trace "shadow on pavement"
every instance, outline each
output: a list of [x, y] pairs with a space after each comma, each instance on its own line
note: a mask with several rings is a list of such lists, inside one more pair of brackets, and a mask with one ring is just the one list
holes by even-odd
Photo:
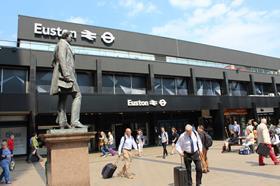
[[[263, 177], [266, 178], [270, 179], [274, 179], [278, 181], [280, 180], [280, 176], [272, 175], [264, 173], [250, 172], [248, 171], [238, 170], [223, 168], [214, 167], [210, 167], [210, 170], [218, 171], [223, 172], [225, 172], [239, 174], [249, 176]], [[156, 163], [162, 163], [176, 165], [176, 166], [180, 165], [179, 163], [171, 162], [163, 160], [159, 160], [144, 158], [134, 158], [140, 160], [153, 162]], [[250, 163], [252, 162], [247, 162]]]

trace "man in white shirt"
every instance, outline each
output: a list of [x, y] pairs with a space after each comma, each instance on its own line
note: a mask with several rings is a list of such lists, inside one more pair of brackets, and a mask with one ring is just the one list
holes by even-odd
[[[270, 151], [269, 155], [272, 160], [276, 166], [280, 164], [280, 161], [278, 161], [272, 148], [270, 135], [266, 123], [267, 125], [267, 120], [263, 118], [262, 120], [261, 118], [261, 123], [258, 125], [257, 130], [257, 138], [258, 144], [262, 143], [269, 147]], [[260, 166], [264, 166], [265, 165], [264, 160], [264, 156], [260, 155], [259, 156], [259, 164]]]
[[160, 137], [163, 148], [163, 158], [164, 160], [167, 155], [168, 157], [168, 153], [166, 148], [168, 144], [169, 139], [168, 138], [168, 133], [166, 132], [164, 127], [161, 127], [161, 133]]
[[202, 185], [201, 184], [202, 174], [202, 170], [200, 157], [202, 154], [203, 149], [201, 140], [197, 132], [193, 130], [192, 126], [188, 124], [187, 124], [185, 128], [185, 133], [181, 134], [176, 144], [176, 149], [182, 158], [183, 156], [186, 167], [188, 180], [187, 186], [192, 186], [191, 164], [193, 160], [194, 161], [196, 168], [196, 186]]
[[233, 130], [239, 137], [241, 133], [240, 126], [237, 122], [238, 121], [234, 121], [233, 128]]
[[132, 155], [131, 151], [133, 147], [136, 151], [137, 149], [137, 145], [132, 135], [131, 134], [131, 129], [127, 128], [125, 131], [125, 135], [121, 138], [120, 144], [118, 150], [118, 152], [119, 158], [122, 154], [123, 158], [124, 162], [125, 162], [123, 167], [122, 170], [117, 174], [122, 177], [124, 177], [123, 176], [130, 179], [133, 179], [133, 174], [128, 172], [132, 161]]

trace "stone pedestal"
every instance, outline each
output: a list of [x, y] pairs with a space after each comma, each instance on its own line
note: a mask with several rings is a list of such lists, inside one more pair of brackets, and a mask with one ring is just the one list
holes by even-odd
[[47, 166], [47, 186], [90, 186], [90, 174], [89, 165], [88, 144], [89, 140], [94, 137], [95, 132], [83, 132], [84, 129], [72, 131], [68, 129], [63, 130], [48, 131], [48, 133], [41, 136], [45, 143], [47, 147], [48, 153]]

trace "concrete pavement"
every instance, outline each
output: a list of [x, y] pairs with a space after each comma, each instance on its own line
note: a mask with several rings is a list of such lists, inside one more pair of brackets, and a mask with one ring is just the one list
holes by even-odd
[[[246, 186], [250, 185], [259, 186], [278, 186], [280, 183], [280, 166], [275, 166], [270, 159], [266, 159], [267, 166], [260, 167], [258, 166], [256, 154], [250, 155], [239, 155], [236, 151], [234, 152], [221, 154], [221, 150], [222, 142], [215, 142], [209, 152], [210, 170], [211, 172], [203, 175], [202, 185], [209, 186], [214, 186], [218, 185], [227, 186]], [[133, 179], [129, 179], [117, 177], [116, 174], [120, 169], [122, 165], [122, 161], [118, 163], [118, 168], [113, 178], [104, 180], [101, 176], [101, 171], [105, 164], [111, 162], [115, 162], [117, 158], [109, 156], [104, 158], [100, 157], [100, 153], [92, 154], [90, 156], [91, 185], [96, 186], [173, 186], [173, 167], [180, 165], [180, 159], [178, 155], [169, 156], [165, 159], [161, 159], [162, 147], [153, 147], [151, 148], [144, 148], [144, 157], [136, 157], [133, 159], [132, 170], [137, 176]], [[44, 174], [44, 163], [27, 164], [24, 160], [17, 160], [17, 165], [16, 169], [13, 173], [13, 186], [43, 186], [45, 181]], [[234, 147], [233, 150], [238, 150], [239, 147]], [[193, 171], [193, 179], [195, 175]], [[168, 147], [170, 152], [171, 147]]]

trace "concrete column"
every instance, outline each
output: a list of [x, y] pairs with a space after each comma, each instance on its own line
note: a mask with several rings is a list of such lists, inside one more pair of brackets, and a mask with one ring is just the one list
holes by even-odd
[[193, 95], [197, 95], [197, 86], [196, 79], [195, 70], [192, 68], [190, 68], [190, 73], [191, 77], [190, 82], [190, 94]]
[[148, 81], [147, 85], [148, 83], [147, 92], [149, 94], [154, 94], [154, 78], [155, 80], [154, 73], [154, 66], [151, 64], [149, 64], [148, 68], [149, 70]]
[[225, 130], [224, 113], [224, 106], [222, 102], [218, 103], [218, 110], [211, 111], [211, 116], [212, 116], [214, 120], [213, 121], [214, 136], [216, 140], [221, 140], [225, 139]]
[[101, 60], [96, 60], [96, 90], [97, 94], [102, 94], [102, 67]]
[[28, 130], [29, 136], [36, 131], [36, 124], [37, 106], [37, 101], [36, 82], [36, 68], [37, 60], [32, 54], [30, 54], [30, 58], [29, 77], [29, 91], [28, 89], [29, 97], [29, 111], [30, 109], [29, 125]]
[[230, 95], [229, 84], [228, 76], [227, 72], [223, 72], [223, 79], [222, 88], [223, 92], [222, 90], [222, 95], [230, 96], [228, 95]]
[[271, 77], [272, 81], [272, 89], [275, 96], [278, 96], [278, 92], [276, 83], [275, 78], [276, 77]]
[[255, 86], [254, 76], [251, 74], [249, 75], [250, 79], [250, 90], [249, 94], [256, 95], [256, 91]]

